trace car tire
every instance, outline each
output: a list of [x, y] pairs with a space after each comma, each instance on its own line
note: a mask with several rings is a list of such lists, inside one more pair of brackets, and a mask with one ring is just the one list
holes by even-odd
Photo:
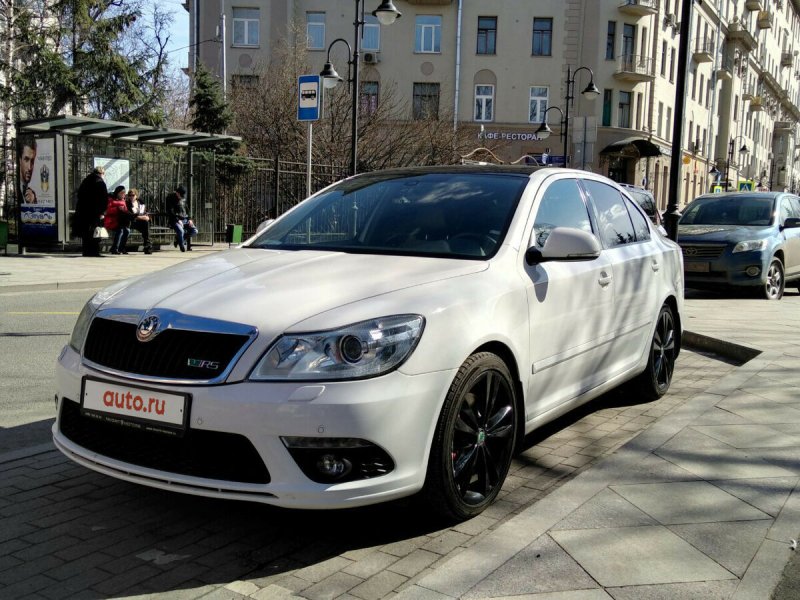
[[435, 429], [424, 489], [422, 496], [435, 511], [446, 518], [460, 521], [477, 515], [493, 502], [498, 495], [509, 469], [516, 444], [518, 425], [518, 415], [514, 382], [506, 364], [496, 354], [481, 352], [470, 356], [460, 368], [449, 389]]
[[647, 365], [644, 371], [632, 381], [636, 393], [646, 401], [651, 401], [662, 397], [669, 390], [677, 356], [677, 334], [674, 315], [672, 309], [668, 304], [664, 304], [660, 309], [650, 347]]
[[784, 293], [785, 288], [784, 271], [782, 262], [777, 258], [773, 258], [766, 275], [766, 280], [762, 288], [764, 298], [768, 300], [780, 300]]

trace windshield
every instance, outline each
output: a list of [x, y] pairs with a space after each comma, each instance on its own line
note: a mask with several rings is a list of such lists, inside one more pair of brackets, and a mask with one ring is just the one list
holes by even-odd
[[743, 197], [736, 196], [715, 198], [705, 197], [695, 199], [685, 210], [679, 224], [684, 225], [726, 225], [749, 226], [766, 226], [771, 224], [773, 215], [773, 198]]
[[427, 255], [474, 259], [493, 256], [502, 242], [528, 177], [515, 174], [435, 173], [418, 174], [376, 173], [341, 182], [325, 192], [304, 201], [269, 227], [248, 246], [259, 248], [298, 250], [311, 249], [369, 253]]

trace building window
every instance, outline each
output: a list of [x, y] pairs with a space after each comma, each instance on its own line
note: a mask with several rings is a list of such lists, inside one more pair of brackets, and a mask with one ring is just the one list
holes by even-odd
[[544, 86], [534, 86], [530, 88], [529, 113], [529, 122], [534, 123], [541, 123], [544, 119], [544, 114], [548, 107], [549, 95], [549, 88]]
[[666, 137], [668, 141], [672, 140], [672, 107], [667, 107], [666, 133]]
[[313, 50], [325, 50], [325, 13], [317, 12], [310, 12], [306, 14], [307, 22], [307, 48]]
[[231, 83], [233, 88], [254, 88], [258, 86], [259, 80], [259, 75], [252, 75], [234, 74], [231, 78]]
[[603, 93], [603, 102], [602, 125], [605, 126], [611, 126], [611, 118], [612, 106], [613, 90], [609, 89], [605, 89]]
[[474, 121], [493, 121], [493, 107], [494, 85], [476, 85], [475, 90], [475, 106]]
[[675, 62], [675, 50], [674, 48], [670, 50], [669, 80], [671, 84], [674, 82], [674, 76], [675, 70], [674, 72]]
[[618, 113], [618, 127], [631, 128], [631, 92], [621, 91], [619, 92]]
[[378, 103], [379, 83], [371, 81], [362, 81], [360, 84], [360, 109], [363, 114], [373, 114], [377, 111]]
[[259, 46], [259, 25], [260, 17], [258, 8], [243, 8], [233, 7], [232, 11], [233, 15], [233, 46]]
[[616, 25], [616, 21], [608, 21], [607, 32], [606, 49], [605, 58], [608, 60], [613, 60], [615, 57], [615, 45]]
[[477, 48], [477, 54], [496, 54], [497, 17], [478, 17]]
[[659, 102], [658, 108], [657, 127], [657, 137], [662, 138], [663, 129], [664, 111], [664, 106], [663, 102]]
[[423, 119], [438, 119], [440, 83], [413, 83], [413, 118], [418, 120]]
[[623, 24], [622, 45], [622, 56], [627, 58], [635, 55], [635, 38], [636, 26], [629, 24]]
[[532, 56], [552, 56], [552, 42], [553, 18], [533, 18]]
[[362, 45], [362, 49], [366, 51], [374, 51], [376, 52], [380, 50], [380, 25], [376, 17], [372, 15], [365, 15], [365, 21], [363, 26]]
[[441, 41], [441, 16], [423, 15], [417, 15], [416, 20], [415, 45], [415, 52], [420, 53], [439, 53]]
[[666, 77], [667, 53], [668, 46], [666, 41], [662, 41], [661, 59], [660, 74], [662, 77]]

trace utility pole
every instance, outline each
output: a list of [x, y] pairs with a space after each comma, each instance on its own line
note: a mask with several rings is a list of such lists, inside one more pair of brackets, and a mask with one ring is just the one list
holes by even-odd
[[219, 24], [221, 41], [221, 63], [220, 74], [222, 82], [222, 89], [223, 101], [227, 101], [227, 63], [226, 40], [226, 21], [224, 4], [224, 0], [220, 0], [220, 26]]

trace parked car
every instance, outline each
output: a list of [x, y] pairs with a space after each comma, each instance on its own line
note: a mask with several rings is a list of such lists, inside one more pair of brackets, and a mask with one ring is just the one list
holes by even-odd
[[75, 462], [112, 476], [146, 485], [193, 494], [303, 508], [342, 508], [380, 502], [421, 492], [431, 507], [458, 520], [480, 513], [497, 497], [520, 439], [535, 428], [627, 381], [635, 388], [637, 402], [659, 397], [668, 390], [680, 347], [683, 297], [680, 247], [656, 233], [642, 211], [607, 178], [571, 169], [467, 166], [406, 169], [363, 174], [332, 185], [294, 207], [245, 245], [114, 285], [98, 293], [84, 307], [57, 364], [58, 417], [53, 429], [55, 445]]
[[621, 183], [620, 185], [639, 205], [663, 235], [667, 235], [663, 222], [662, 215], [658, 210], [654, 196], [649, 190], [629, 184]]
[[687, 206], [678, 224], [678, 242], [683, 250], [686, 286], [693, 287], [747, 286], [759, 290], [765, 299], [776, 300], [782, 298], [787, 280], [800, 287], [800, 198], [792, 194], [776, 192], [732, 192], [699, 196]]

